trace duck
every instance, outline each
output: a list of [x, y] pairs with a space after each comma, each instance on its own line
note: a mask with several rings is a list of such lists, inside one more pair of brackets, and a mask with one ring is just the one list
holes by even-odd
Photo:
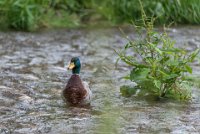
[[64, 90], [63, 91], [63, 96], [66, 102], [71, 105], [75, 105], [90, 104], [92, 95], [92, 93], [87, 82], [83, 81], [82, 80], [80, 76], [81, 64], [80, 59], [77, 57], [73, 57], [70, 62], [70, 63], [67, 68], [68, 70], [72, 70], [72, 74], [68, 81]]

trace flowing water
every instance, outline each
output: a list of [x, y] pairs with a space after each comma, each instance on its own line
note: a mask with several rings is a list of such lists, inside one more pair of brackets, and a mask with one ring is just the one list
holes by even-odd
[[[196, 88], [192, 88], [192, 100], [188, 102], [182, 102], [167, 100], [157, 101], [153, 99], [144, 97], [140, 98], [133, 96], [129, 98], [122, 97], [119, 91], [120, 86], [131, 83], [122, 79], [123, 76], [129, 73], [129, 67], [120, 61], [116, 69], [115, 64], [117, 57], [112, 48], [120, 50], [127, 41], [123, 37], [117, 28], [100, 29], [51, 30], [35, 33], [13, 32], [1, 32], [0, 35], [0, 133], [3, 134], [33, 134], [46, 133], [55, 134], [78, 133], [90, 134], [95, 133], [120, 133], [187, 133], [200, 133], [200, 89]], [[61, 96], [61, 93], [65, 86], [67, 81], [72, 73], [65, 68], [69, 61], [73, 56], [79, 56], [82, 63], [81, 78], [89, 83], [94, 96], [90, 107], [70, 107], [66, 105]], [[176, 40], [179, 47], [184, 47], [190, 51], [196, 49], [200, 44], [200, 27], [178, 27], [169, 30], [170, 35]], [[197, 63], [193, 63], [194, 73], [199, 76], [200, 69]], [[134, 39], [131, 28], [125, 28], [125, 32]]]

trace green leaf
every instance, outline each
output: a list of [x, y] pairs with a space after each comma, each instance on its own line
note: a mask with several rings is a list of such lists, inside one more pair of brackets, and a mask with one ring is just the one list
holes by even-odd
[[161, 84], [160, 80], [154, 80], [154, 83], [157, 88], [160, 89]]
[[152, 47], [161, 55], [162, 55], [162, 51], [157, 47], [155, 47], [157, 46], [149, 42], [147, 43]]
[[135, 94], [137, 89], [136, 88], [124, 85], [125, 86], [121, 86], [120, 88], [120, 92], [122, 95], [123, 96], [129, 97], [134, 94]]
[[198, 53], [199, 53], [200, 49], [198, 49], [194, 51], [190, 56], [190, 62], [193, 62]]
[[147, 75], [149, 74], [150, 70], [149, 68], [134, 68], [131, 72], [130, 76], [130, 80], [135, 81], [147, 80]]
[[166, 56], [164, 57], [159, 61], [163, 64], [169, 60], [170, 59], [169, 55], [167, 58]]
[[130, 80], [130, 75], [126, 75], [128, 76], [124, 76], [123, 79], [128, 80]]
[[125, 49], [131, 48], [132, 46], [130, 41], [129, 44], [128, 42], [125, 46]]
[[163, 80], [166, 80], [164, 81], [169, 80], [175, 78], [179, 76], [179, 74], [170, 74], [165, 76], [164, 76]]
[[161, 50], [157, 47], [155, 47], [155, 49], [161, 56], [163, 54]]
[[161, 49], [161, 51], [162, 51], [169, 54], [180, 52], [184, 51], [178, 48], [169, 48], [167, 49]]
[[179, 65], [179, 61], [175, 60], [169, 60], [165, 63], [169, 66], [178, 66]]
[[185, 68], [187, 71], [188, 72], [191, 74], [192, 74], [192, 68], [188, 65], [186, 63]]

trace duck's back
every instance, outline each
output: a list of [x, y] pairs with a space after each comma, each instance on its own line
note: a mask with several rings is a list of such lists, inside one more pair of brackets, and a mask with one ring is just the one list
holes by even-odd
[[81, 103], [81, 101], [85, 98], [86, 94], [86, 91], [82, 83], [82, 80], [81, 80], [79, 75], [72, 75], [67, 84], [63, 92], [63, 95], [68, 102], [72, 104], [77, 104]]

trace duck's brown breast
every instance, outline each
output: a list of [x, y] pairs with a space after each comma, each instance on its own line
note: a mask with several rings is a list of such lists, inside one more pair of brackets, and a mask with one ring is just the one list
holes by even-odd
[[77, 104], [81, 103], [81, 101], [85, 98], [86, 94], [86, 90], [85, 90], [83, 85], [82, 82], [82, 81], [79, 75], [72, 75], [67, 84], [63, 92], [63, 95], [68, 102], [72, 104]]

